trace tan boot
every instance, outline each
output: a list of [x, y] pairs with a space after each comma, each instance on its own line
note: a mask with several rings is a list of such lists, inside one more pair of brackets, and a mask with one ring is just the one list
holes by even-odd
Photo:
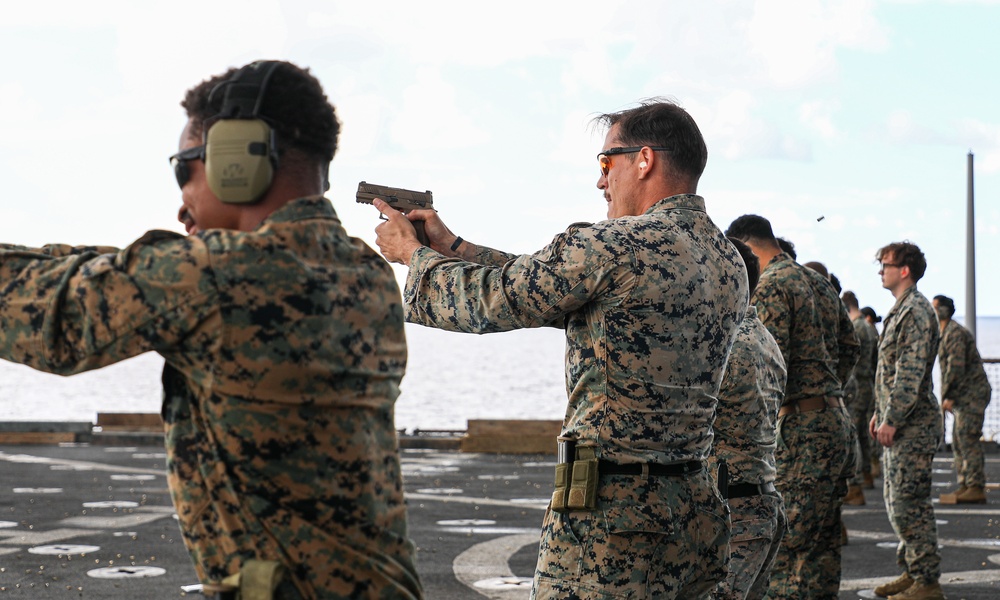
[[873, 478], [877, 478], [881, 477], [882, 471], [880, 461], [876, 459], [872, 461], [872, 467], [871, 471]]
[[865, 505], [866, 501], [863, 492], [862, 487], [857, 485], [850, 485], [842, 504], [857, 506]]
[[914, 582], [914, 584], [901, 593], [889, 597], [889, 600], [945, 600], [945, 596], [939, 584], [940, 583], [927, 584], [920, 582]]
[[878, 597], [887, 598], [892, 595], [901, 593], [909, 588], [914, 584], [914, 580], [910, 577], [908, 573], [904, 573], [894, 581], [878, 586], [874, 588], [874, 592]]
[[970, 486], [956, 495], [957, 502], [961, 504], [986, 504], [987, 502], [984, 488], [980, 486]]
[[875, 489], [874, 483], [874, 479], [872, 473], [863, 473], [863, 489]]

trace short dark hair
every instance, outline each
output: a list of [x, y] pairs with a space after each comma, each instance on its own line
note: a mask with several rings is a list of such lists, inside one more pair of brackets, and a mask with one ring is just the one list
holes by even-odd
[[[327, 98], [320, 83], [309, 71], [288, 62], [278, 61], [278, 65], [267, 83], [260, 110], [260, 117], [270, 124], [275, 133], [276, 143], [279, 154], [294, 148], [307, 157], [328, 163], [332, 160], [336, 151], [340, 127], [334, 108]], [[204, 124], [220, 112], [224, 94], [218, 93], [212, 96], [212, 91], [235, 75], [240, 69], [232, 68], [224, 73], [210, 78], [193, 87], [187, 91], [181, 105], [186, 111], [196, 133], [203, 133]]]
[[797, 255], [794, 244], [788, 239], [781, 237], [777, 237], [776, 241], [781, 250], [786, 253], [790, 255], [792, 259], [796, 259]]
[[777, 245], [770, 222], [762, 216], [750, 214], [746, 214], [739, 217], [732, 222], [725, 233], [729, 237], [734, 237], [742, 241], [753, 240], [765, 241]]
[[825, 265], [822, 263], [815, 261], [808, 261], [803, 266], [807, 267], [820, 274], [825, 278], [829, 280], [830, 275]]
[[955, 311], [955, 305], [953, 299], [943, 295], [937, 295], [932, 299], [938, 302], [938, 307], [944, 307], [948, 313], [948, 318], [954, 317]]
[[841, 298], [845, 305], [850, 309], [857, 310], [859, 307], [859, 303], [855, 293], [852, 291], [848, 290], [843, 292]]
[[829, 275], [829, 280], [838, 293], [840, 293], [842, 289], [841, 283], [839, 279], [836, 275], [831, 272]]
[[650, 98], [640, 102], [640, 106], [612, 113], [601, 114], [593, 119], [609, 128], [618, 125], [618, 137], [625, 146], [660, 146], [670, 148], [668, 163], [675, 172], [697, 183], [707, 163], [708, 150], [703, 137], [696, 123], [689, 113], [674, 102], [663, 98]]
[[894, 262], [900, 265], [909, 267], [911, 279], [915, 282], [922, 278], [925, 273], [927, 264], [925, 256], [918, 246], [908, 241], [902, 241], [889, 244], [879, 249], [876, 254], [876, 261], [881, 261], [886, 255], [891, 254]]
[[860, 312], [867, 317], [870, 317], [874, 323], [878, 323], [882, 321], [882, 318], [877, 315], [873, 308], [867, 306], [860, 309]]
[[760, 274], [760, 265], [758, 257], [754, 254], [750, 247], [739, 239], [729, 237], [730, 243], [731, 241], [740, 254], [746, 266], [749, 284], [749, 293], [752, 295], [758, 283]]

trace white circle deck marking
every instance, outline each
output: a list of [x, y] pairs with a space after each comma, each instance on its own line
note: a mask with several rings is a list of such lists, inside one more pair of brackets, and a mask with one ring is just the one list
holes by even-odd
[[29, 548], [28, 552], [33, 554], [46, 555], [83, 555], [101, 550], [100, 546], [84, 545], [54, 544], [56, 545], [46, 545]]
[[86, 508], [134, 508], [139, 506], [138, 502], [130, 501], [97, 501], [93, 502], [86, 502], [82, 504]]
[[937, 519], [936, 521], [937, 525], [946, 525], [950, 522], [946, 520]]
[[87, 575], [93, 578], [104, 579], [112, 579], [135, 578], [154, 577], [164, 575], [166, 570], [158, 567], [138, 566], [124, 566], [120, 567], [113, 567], [94, 569], [87, 572]]
[[39, 488], [13, 488], [13, 493], [18, 494], [56, 494], [64, 492], [63, 488], [47, 487], [43, 487]]
[[119, 531], [120, 532], [114, 532], [113, 535], [115, 537], [129, 537], [133, 538], [137, 536], [137, 532], [131, 531], [127, 532], [123, 532]]
[[551, 467], [555, 467], [557, 463], [555, 462], [527, 462], [522, 464], [522, 466], [527, 467], [543, 467], [547, 468]]
[[112, 453], [132, 453], [138, 451], [138, 447], [131, 447], [123, 446], [121, 447], [111, 447], [105, 448], [105, 452]]
[[419, 493], [425, 494], [440, 495], [444, 495], [461, 494], [464, 490], [457, 488], [429, 488], [425, 489], [420, 489], [416, 491]]
[[426, 473], [443, 473], [458, 472], [461, 468], [454, 466], [419, 465], [404, 465], [402, 471], [407, 474]]
[[52, 465], [48, 468], [53, 471], [91, 471], [94, 469], [92, 467], [84, 465], [79, 465], [59, 464], [57, 465]]
[[528, 578], [512, 576], [513, 577], [497, 577], [474, 582], [473, 586], [477, 588], [484, 589], [500, 590], [505, 589], [523, 589], [530, 588], [532, 584], [532, 579]]
[[482, 475], [478, 475], [478, 479], [483, 480], [516, 480], [522, 478], [517, 475], [503, 475], [487, 474]]
[[17, 527], [18, 523], [17, 522], [9, 521], [0, 521], [0, 529], [5, 528], [10, 528]]
[[459, 527], [464, 526], [478, 526], [495, 525], [497, 521], [482, 519], [456, 519], [452, 520], [442, 520], [437, 522], [438, 525]]
[[457, 533], [465, 535], [495, 535], [499, 534], [510, 535], [528, 534], [531, 535], [540, 535], [538, 528], [526, 527], [447, 527], [442, 529], [443, 532], [452, 533]]
[[141, 474], [135, 475], [118, 474], [114, 474], [109, 478], [116, 481], [147, 481], [154, 480], [157, 478], [152, 475], [145, 475]]
[[880, 542], [875, 545], [880, 548], [896, 550], [898, 546], [898, 542]]
[[132, 458], [137, 459], [166, 459], [166, 453], [137, 453], [133, 454]]
[[544, 504], [546, 505], [550, 502], [551, 498], [514, 498], [510, 500], [511, 503], [520, 504]]

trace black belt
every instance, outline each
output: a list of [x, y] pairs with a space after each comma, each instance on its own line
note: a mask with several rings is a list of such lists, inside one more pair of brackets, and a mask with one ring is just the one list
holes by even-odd
[[620, 464], [600, 459], [598, 470], [600, 475], [631, 475], [654, 476], [680, 476], [700, 472], [704, 467], [704, 463], [700, 461], [691, 461], [683, 463], [664, 464], [652, 463], [638, 463]]
[[741, 484], [728, 484], [728, 499], [748, 497], [752, 496], [775, 493], [776, 490], [774, 484], [770, 483], [758, 484], [743, 483]]

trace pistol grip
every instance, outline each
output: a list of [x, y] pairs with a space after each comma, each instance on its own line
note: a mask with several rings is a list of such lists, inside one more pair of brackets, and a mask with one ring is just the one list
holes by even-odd
[[430, 243], [425, 230], [425, 222], [422, 220], [410, 221], [416, 232], [417, 237], [421, 244], [429, 247]]

